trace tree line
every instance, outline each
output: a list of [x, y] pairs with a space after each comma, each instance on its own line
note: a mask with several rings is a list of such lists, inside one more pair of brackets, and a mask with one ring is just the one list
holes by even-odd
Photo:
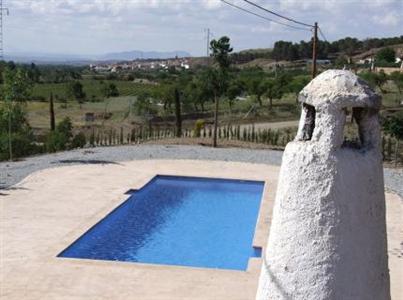
[[[349, 57], [362, 52], [375, 48], [390, 46], [398, 44], [403, 44], [403, 36], [398, 37], [384, 38], [371, 38], [360, 40], [356, 38], [348, 37], [331, 42], [319, 40], [317, 44], [317, 53], [318, 59], [326, 59], [333, 58], [339, 55], [345, 55]], [[281, 40], [274, 43], [273, 49], [268, 49], [265, 51], [244, 51], [232, 54], [232, 57], [235, 63], [244, 63], [259, 58], [273, 59], [278, 61], [281, 60], [293, 61], [303, 59], [312, 59], [312, 40], [308, 41], [301, 41], [297, 43]]]

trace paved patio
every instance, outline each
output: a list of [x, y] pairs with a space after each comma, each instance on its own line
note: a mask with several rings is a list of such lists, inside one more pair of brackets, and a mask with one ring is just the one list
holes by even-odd
[[[0, 295], [2, 299], [183, 299], [254, 299], [260, 270], [261, 259], [255, 258], [250, 260], [247, 272], [120, 262], [57, 258], [58, 254], [114, 208], [127, 199], [126, 190], [139, 188], [157, 174], [260, 180], [266, 181], [265, 189], [254, 240], [254, 246], [265, 246], [269, 228], [271, 212], [277, 181], [279, 167], [260, 164], [228, 162], [182, 160], [146, 160], [119, 163], [71, 166], [46, 169], [30, 175], [0, 198], [1, 208], [1, 223], [0, 232], [1, 238]], [[387, 194], [388, 237], [393, 299], [400, 299], [403, 294], [401, 285], [403, 265], [402, 252], [403, 230], [402, 223], [403, 203], [397, 195]]]

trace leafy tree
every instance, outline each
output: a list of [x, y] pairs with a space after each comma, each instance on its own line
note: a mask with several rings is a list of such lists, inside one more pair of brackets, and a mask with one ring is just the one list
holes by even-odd
[[283, 89], [281, 84], [279, 80], [274, 78], [270, 78], [265, 80], [264, 85], [266, 87], [266, 91], [265, 94], [269, 99], [269, 109], [272, 109], [272, 103], [273, 99], [277, 98], [281, 98], [283, 94]]
[[383, 130], [387, 133], [389, 134], [396, 139], [395, 150], [395, 164], [397, 164], [399, 148], [399, 142], [403, 137], [403, 115], [394, 115], [390, 117], [385, 119], [383, 123]]
[[217, 40], [212, 40], [210, 44], [210, 48], [212, 51], [212, 56], [222, 72], [228, 72], [231, 63], [229, 54], [233, 51], [233, 49], [230, 44], [230, 40], [228, 37], [224, 36]]
[[[10, 106], [5, 106], [0, 108], [0, 160], [5, 160], [32, 154], [35, 150], [34, 144], [32, 144], [34, 137], [31, 129], [26, 118], [26, 113], [21, 105], [14, 105]], [[10, 153], [10, 143], [12, 151]]]
[[67, 85], [66, 95], [70, 98], [74, 99], [75, 100], [79, 103], [81, 109], [81, 105], [84, 101], [86, 97], [86, 95], [83, 89], [83, 85], [78, 81], [71, 81], [73, 82], [69, 82]]
[[280, 41], [276, 41], [278, 42], [275, 42], [273, 50], [272, 55], [273, 58], [278, 61], [281, 60], [286, 60], [291, 61], [296, 60], [300, 58], [300, 54], [298, 52], [299, 48], [297, 44], [293, 44], [292, 42]]
[[67, 117], [57, 124], [56, 129], [55, 131], [52, 131], [48, 134], [46, 142], [46, 148], [48, 152], [54, 152], [69, 149], [70, 147], [70, 141], [73, 135], [72, 132], [73, 127], [70, 118]]
[[106, 84], [102, 82], [101, 84], [102, 84], [101, 92], [104, 98], [117, 97], [119, 96], [119, 92], [117, 86], [113, 83], [106, 83]]
[[72, 136], [72, 132], [73, 126], [70, 118], [69, 117], [65, 117], [61, 122], [59, 122], [56, 128], [57, 131], [61, 133], [68, 139], [70, 139]]
[[217, 134], [218, 120], [219, 98], [225, 91], [227, 86], [228, 76], [228, 71], [231, 63], [229, 55], [233, 50], [230, 44], [230, 38], [224, 36], [219, 39], [211, 41], [210, 46], [214, 60], [218, 66], [218, 70], [214, 70], [210, 73], [211, 81], [213, 85], [214, 89], [214, 98], [215, 102], [214, 111], [214, 120], [213, 143], [213, 147], [217, 147]]
[[249, 80], [248, 85], [248, 92], [251, 94], [256, 95], [256, 99], [259, 104], [260, 107], [264, 106], [263, 105], [261, 97], [265, 93], [266, 89], [265, 83], [261, 80], [263, 79], [261, 78], [256, 77]]
[[146, 91], [141, 91], [137, 96], [137, 98], [133, 105], [136, 113], [138, 115], [154, 114], [156, 111], [154, 107], [153, 108], [153, 103], [152, 98], [150, 93]]
[[378, 61], [382, 61], [390, 63], [394, 63], [396, 54], [394, 50], [392, 48], [386, 47], [387, 48], [383, 48], [377, 52], [376, 56], [376, 60]]
[[383, 129], [385, 132], [398, 139], [402, 139], [403, 137], [403, 116], [401, 115], [394, 115], [390, 117], [385, 119], [383, 123]]
[[230, 110], [232, 111], [232, 107], [235, 99], [242, 93], [242, 89], [239, 83], [233, 81], [229, 86], [226, 93], [229, 101]]
[[190, 104], [193, 104], [196, 110], [200, 106], [202, 111], [204, 111], [204, 104], [214, 98], [217, 89], [216, 82], [213, 81], [216, 77], [217, 74], [214, 74], [213, 70], [209, 68], [209, 69], [203, 71], [190, 82], [188, 84], [185, 90], [185, 98], [186, 102], [183, 104], [187, 104], [184, 108]]
[[390, 74], [390, 78], [396, 86], [399, 92], [399, 94], [402, 94], [403, 86], [403, 73], [396, 71]]
[[39, 83], [40, 81], [41, 73], [37, 66], [33, 63], [32, 63], [28, 69], [27, 73], [28, 77], [31, 81], [31, 82], [35, 83]]
[[358, 39], [349, 37], [346, 37], [346, 38], [339, 40], [334, 46], [340, 51], [342, 51], [349, 57], [353, 56], [360, 48], [361, 47], [361, 43]]
[[188, 82], [182, 91], [181, 96], [182, 101], [181, 102], [181, 106], [182, 110], [186, 112], [190, 112], [194, 110], [198, 112], [199, 106], [203, 112], [204, 110], [204, 103], [212, 98], [208, 96], [206, 100], [203, 95], [203, 83], [199, 76], [194, 78], [191, 82]]
[[160, 85], [153, 90], [152, 95], [153, 97], [157, 99], [162, 100], [163, 104], [163, 108], [165, 112], [169, 112], [173, 111], [171, 109], [172, 103], [174, 103], [174, 92], [175, 88], [173, 84], [163, 84], [165, 85]]
[[[3, 111], [3, 116], [6, 115], [8, 120], [7, 125], [2, 128], [8, 128], [8, 157], [11, 161], [13, 158], [13, 150], [17, 145], [15, 140], [16, 136], [19, 136], [21, 140], [28, 144], [32, 141], [32, 135], [28, 129], [29, 126], [25, 119], [25, 113], [21, 107], [21, 104], [26, 102], [30, 95], [32, 85], [25, 71], [20, 68], [12, 68], [7, 67], [3, 73], [3, 78], [2, 95], [6, 105], [6, 110]], [[28, 145], [23, 147], [19, 145], [19, 149], [16, 149], [17, 155], [28, 154], [20, 152], [22, 148], [27, 151]], [[23, 119], [24, 122], [14, 124], [18, 126], [13, 126], [13, 120], [19, 118], [21, 122]], [[4, 141], [4, 135], [3, 137], [3, 143]]]
[[386, 93], [387, 92], [383, 89], [383, 85], [387, 82], [387, 78], [386, 74], [382, 71], [378, 73], [369, 72], [361, 73], [358, 75], [363, 79], [368, 82], [369, 85], [373, 88], [378, 87], [382, 93]]
[[60, 132], [56, 131], [51, 131], [48, 135], [46, 139], [46, 151], [51, 153], [64, 150], [67, 148], [67, 142], [65, 138]]
[[86, 135], [85, 137], [84, 133], [81, 132], [79, 133], [73, 137], [71, 144], [71, 146], [73, 149], [78, 148], [83, 148], [86, 144]]
[[336, 58], [335, 62], [334, 62], [337, 67], [343, 67], [349, 63], [348, 58], [344, 55], [340, 55]]
[[26, 72], [20, 68], [14, 69], [6, 68], [3, 74], [3, 83], [2, 92], [4, 100], [9, 102], [13, 102], [24, 103], [28, 100], [32, 90], [32, 83], [29, 79]]
[[39, 66], [32, 67], [27, 68], [28, 72], [31, 72], [32, 78], [37, 79], [39, 74], [39, 80], [34, 82], [41, 81], [47, 83], [60, 83], [72, 81], [81, 79], [81, 73], [84, 67], [67, 66], [53, 65], [43, 65]]
[[291, 80], [287, 86], [288, 93], [289, 92], [294, 93], [296, 98], [296, 103], [298, 103], [298, 96], [301, 90], [308, 84], [310, 80], [308, 76], [300, 75], [302, 76], [296, 76]]
[[109, 102], [107, 99], [111, 97], [117, 97], [119, 96], [119, 92], [116, 85], [113, 83], [105, 83], [102, 81], [100, 82], [101, 86], [101, 93], [103, 96], [105, 100], [104, 115], [105, 116], [107, 115], [107, 111]]

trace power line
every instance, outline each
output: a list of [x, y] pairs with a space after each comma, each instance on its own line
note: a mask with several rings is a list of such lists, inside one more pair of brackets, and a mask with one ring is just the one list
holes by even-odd
[[242, 0], [245, 2], [258, 8], [276, 16], [284, 19], [288, 21], [294, 22], [294, 23], [306, 26], [313, 28], [314, 27], [313, 25], [304, 23], [293, 19], [282, 15], [270, 10], [263, 7], [257, 4], [247, 0]]
[[[221, 2], [248, 13], [258, 17], [266, 20], [272, 22], [289, 27], [300, 30], [308, 31], [312, 31], [313, 36], [312, 67], [312, 78], [315, 78], [317, 71], [317, 46], [318, 36], [317, 38], [319, 28], [317, 22], [314, 23], [314, 25], [311, 25], [301, 22], [295, 20], [281, 15], [269, 10], [247, 0], [242, 0], [245, 2], [254, 6], [267, 12], [275, 15], [289, 21], [309, 27], [309, 29], [295, 26], [288, 24], [279, 22], [266, 17], [229, 2], [225, 0], [221, 0]], [[324, 37], [323, 31], [321, 34]]]
[[299, 30], [310, 31], [309, 29], [304, 28], [295, 26], [277, 21], [266, 17], [259, 14], [253, 12], [241, 7], [234, 4], [226, 1], [227, 0], [219, 0], [222, 2], [232, 7], [240, 10], [250, 14], [274, 23], [285, 26], [295, 29]]
[[320, 27], [318, 27], [319, 32], [323, 39], [324, 39], [327, 43], [328, 41], [322, 31]]

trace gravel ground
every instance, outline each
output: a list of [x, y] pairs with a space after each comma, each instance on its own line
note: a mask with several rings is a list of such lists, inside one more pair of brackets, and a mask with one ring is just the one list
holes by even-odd
[[[0, 163], [0, 189], [6, 189], [17, 183], [33, 172], [51, 167], [55, 167], [64, 165], [85, 164], [102, 164], [115, 163], [121, 161], [151, 159], [190, 159], [232, 161], [267, 164], [277, 165], [281, 165], [282, 152], [270, 150], [258, 150], [235, 148], [215, 148], [201, 146], [153, 145], [135, 145], [133, 146], [101, 147], [63, 152], [32, 157], [16, 162], [6, 162]], [[385, 169], [385, 186], [387, 190], [393, 191], [403, 197], [403, 169]]]

